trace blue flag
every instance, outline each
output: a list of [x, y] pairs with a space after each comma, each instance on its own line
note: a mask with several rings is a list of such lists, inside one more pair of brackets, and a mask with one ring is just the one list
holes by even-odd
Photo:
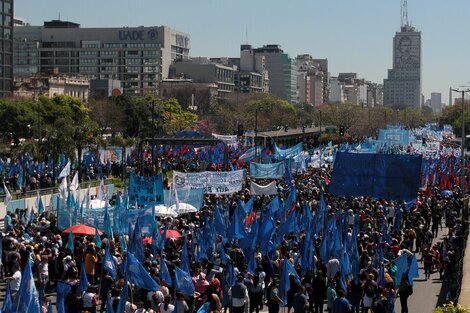
[[192, 281], [192, 279], [188, 272], [183, 271], [183, 270], [177, 267], [175, 267], [175, 289], [185, 295], [190, 296], [194, 296], [194, 285]]
[[11, 296], [10, 285], [8, 282], [6, 285], [6, 291], [3, 305], [1, 311], [6, 313], [13, 312], [14, 310], [14, 309]]
[[126, 308], [126, 304], [128, 295], [128, 281], [127, 276], [126, 274], [123, 287], [121, 292], [119, 301], [116, 313], [124, 313]]
[[70, 232], [68, 237], [67, 248], [68, 249], [70, 249], [73, 253], [74, 249], [74, 236], [72, 232]]
[[106, 248], [103, 260], [103, 269], [106, 270], [115, 280], [117, 277], [117, 271], [116, 269], [117, 267], [115, 263], [114, 259], [111, 255], [108, 248]]
[[84, 262], [82, 262], [81, 265], [80, 274], [80, 278], [79, 289], [82, 294], [87, 290], [90, 284], [89, 284], [85, 269]]
[[136, 258], [141, 262], [143, 262], [145, 258], [142, 237], [141, 225], [140, 223], [141, 219], [139, 217], [136, 222], [135, 226], [132, 238], [133, 238], [133, 250]]
[[281, 299], [285, 302], [283, 303], [287, 303], [287, 293], [291, 287], [290, 284], [290, 275], [293, 275], [295, 280], [299, 285], [300, 283], [300, 279], [294, 268], [287, 257], [286, 256], [283, 263], [283, 267], [281, 276], [280, 289], [280, 293]]
[[39, 300], [39, 295], [35, 285], [34, 279], [32, 273], [31, 262], [28, 256], [25, 267], [23, 271], [20, 286], [17, 294], [15, 300], [14, 306], [17, 312], [32, 313], [41, 313], [41, 308]]
[[245, 231], [243, 222], [240, 217], [240, 209], [241, 208], [237, 207], [234, 212], [232, 216], [232, 221], [229, 227], [229, 237], [236, 240], [241, 239], [245, 237]]
[[66, 297], [71, 291], [71, 285], [65, 282], [61, 281], [57, 281], [57, 286], [56, 290], [57, 296], [56, 308], [58, 313], [65, 313], [65, 307], [64, 302]]
[[413, 284], [413, 278], [418, 278], [419, 276], [419, 269], [416, 257], [417, 256], [413, 255], [409, 269], [408, 276], [409, 282], [412, 286]]
[[127, 273], [129, 282], [130, 282], [143, 289], [154, 291], [158, 290], [159, 286], [137, 259], [131, 254], [127, 252], [127, 260], [126, 258], [127, 266]]
[[40, 214], [44, 213], [45, 210], [44, 207], [41, 197], [39, 197], [38, 206], [38, 213]]
[[209, 312], [209, 308], [210, 302], [207, 302], [201, 306], [197, 311], [197, 313], [207, 313]]
[[113, 303], [110, 296], [109, 298], [108, 296], [106, 304], [106, 313], [115, 313], [113, 307]]
[[107, 204], [105, 208], [104, 223], [104, 231], [107, 236], [112, 240], [114, 239], [113, 233], [111, 220], [109, 214]]
[[164, 281], [165, 282], [167, 286], [172, 286], [172, 279], [167, 267], [165, 260], [162, 256], [160, 259], [160, 279]]
[[187, 243], [185, 239], [184, 241], [181, 253], [181, 261], [182, 269], [187, 272], [189, 273], [190, 272], [189, 267], [189, 260], [187, 248]]
[[101, 248], [102, 242], [100, 237], [99, 232], [97, 227], [95, 227], [95, 243], [97, 247]]

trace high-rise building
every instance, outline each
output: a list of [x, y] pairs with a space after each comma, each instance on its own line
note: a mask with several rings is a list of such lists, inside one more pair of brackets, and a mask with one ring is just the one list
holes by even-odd
[[442, 110], [442, 95], [441, 93], [433, 92], [432, 94], [431, 92], [430, 106], [433, 110], [435, 112], [441, 112]]
[[395, 34], [393, 45], [393, 68], [388, 70], [388, 76], [384, 81], [384, 105], [399, 107], [420, 107], [422, 100], [421, 96], [422, 82], [421, 78], [422, 68], [422, 46], [421, 33], [407, 23], [401, 25], [401, 30]]
[[0, 0], [0, 6], [2, 22], [0, 24], [1, 39], [0, 70], [0, 97], [11, 95], [13, 91], [13, 40], [14, 2], [13, 0]]
[[164, 26], [146, 27], [102, 28], [81, 28], [79, 24], [65, 21], [54, 20], [49, 22], [45, 22], [43, 26], [21, 26], [15, 27], [14, 38], [14, 76], [19, 76], [60, 74], [85, 76], [90, 79], [103, 79], [120, 80], [122, 88], [124, 93], [144, 95], [157, 93], [159, 81], [168, 77], [170, 64], [176, 60], [189, 60], [190, 40], [189, 35]]
[[269, 76], [269, 92], [292, 103], [298, 103], [297, 88], [297, 73], [295, 60], [289, 57], [289, 55], [282, 50], [280, 45], [273, 44], [275, 45], [267, 45], [253, 50], [253, 54], [255, 57], [264, 56], [265, 63]]

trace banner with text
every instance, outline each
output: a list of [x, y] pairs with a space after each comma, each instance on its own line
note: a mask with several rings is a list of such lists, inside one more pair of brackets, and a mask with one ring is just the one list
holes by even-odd
[[130, 173], [129, 192], [129, 198], [131, 202], [137, 201], [137, 205], [163, 204], [163, 189], [162, 176], [160, 175], [148, 177], [139, 176], [134, 173]]
[[251, 162], [250, 165], [250, 175], [252, 178], [269, 179], [267, 178], [275, 179], [282, 178], [284, 175], [284, 163], [282, 162], [275, 163], [269, 164], [264, 164]]
[[409, 131], [405, 129], [380, 129], [379, 131], [378, 140], [384, 141], [388, 141], [392, 144], [404, 145], [408, 145], [409, 143]]
[[207, 172], [191, 173], [173, 172], [173, 182], [175, 189], [179, 189], [192, 188], [190, 189], [204, 188], [204, 192], [210, 194], [232, 194], [241, 191], [244, 179], [244, 170], [236, 170], [238, 171], [218, 172]]
[[228, 145], [237, 145], [237, 136], [235, 135], [224, 135], [214, 134], [213, 132], [212, 136], [222, 141]]

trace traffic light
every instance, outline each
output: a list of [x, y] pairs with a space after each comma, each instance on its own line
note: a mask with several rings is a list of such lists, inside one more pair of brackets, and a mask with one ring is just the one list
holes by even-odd
[[340, 125], [339, 130], [339, 136], [344, 136], [345, 134], [345, 129], [343, 125]]
[[244, 132], [244, 128], [243, 124], [239, 124], [237, 130], [237, 136], [243, 136]]
[[285, 125], [284, 127], [284, 131], [287, 132], [288, 130], [288, 125]]
[[422, 137], [422, 145], [426, 145], [426, 138], [424, 137]]

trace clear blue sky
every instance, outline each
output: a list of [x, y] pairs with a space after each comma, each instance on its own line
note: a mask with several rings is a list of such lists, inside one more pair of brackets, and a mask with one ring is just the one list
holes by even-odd
[[[60, 11], [61, 19], [79, 23], [84, 27], [105, 27], [165, 25], [190, 34], [192, 42], [191, 56], [223, 56], [238, 57], [240, 44], [245, 44], [247, 32], [248, 43], [257, 46], [270, 43], [279, 43], [293, 58], [298, 54], [310, 54], [317, 58], [328, 58], [331, 75], [336, 75], [340, 72], [357, 72], [360, 77], [376, 82], [382, 83], [392, 65], [392, 39], [400, 24], [400, 0], [193, 0], [15, 0], [15, 16], [24, 18], [33, 25], [42, 25], [44, 20], [57, 19]], [[470, 81], [470, 0], [408, 0], [409, 19], [423, 34], [423, 92], [428, 99], [431, 92], [441, 92], [443, 102], [448, 103], [448, 86], [457, 87]]]

